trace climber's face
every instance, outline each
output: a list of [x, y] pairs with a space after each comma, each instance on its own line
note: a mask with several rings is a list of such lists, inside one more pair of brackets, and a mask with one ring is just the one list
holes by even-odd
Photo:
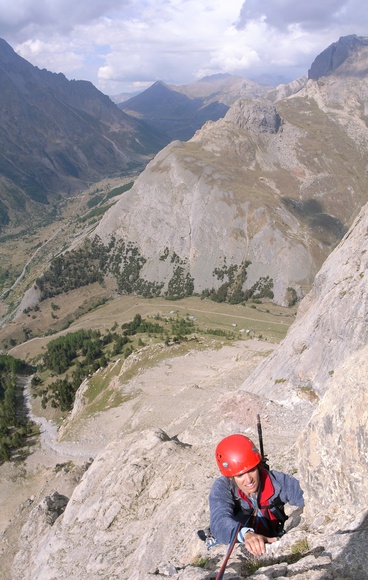
[[259, 486], [260, 478], [259, 471], [258, 467], [253, 469], [242, 473], [234, 477], [235, 482], [239, 489], [249, 496], [253, 493], [257, 492]]

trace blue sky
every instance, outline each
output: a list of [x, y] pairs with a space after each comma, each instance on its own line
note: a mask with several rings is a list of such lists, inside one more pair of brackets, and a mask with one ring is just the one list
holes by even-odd
[[55, 72], [63, 72], [68, 79], [89, 80], [99, 89], [109, 95], [142, 90], [158, 80], [174, 85], [187, 84], [208, 75], [225, 72], [251, 78], [264, 74], [276, 74], [291, 79], [304, 76], [316, 56], [331, 44], [347, 34], [368, 35], [368, 3], [364, 0], [309, 0], [305, 3], [294, 0], [75, 0], [11, 0], [0, 0], [0, 37], [7, 41], [15, 51], [34, 65]]

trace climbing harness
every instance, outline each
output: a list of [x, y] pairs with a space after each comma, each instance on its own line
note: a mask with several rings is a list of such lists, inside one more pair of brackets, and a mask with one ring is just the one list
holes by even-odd
[[[272, 537], [281, 537], [284, 533], [284, 526], [285, 522], [288, 518], [284, 510], [284, 505], [279, 496], [274, 497], [275, 491], [268, 471], [264, 468], [260, 470], [260, 489], [256, 494], [252, 494], [250, 497], [238, 488], [232, 490], [233, 498], [237, 505], [237, 511], [245, 511], [244, 504], [248, 505], [248, 509], [253, 511], [248, 521], [247, 526], [255, 529], [257, 534], [258, 533]], [[239, 504], [239, 499], [243, 504], [243, 509]], [[275, 498], [270, 502], [268, 498], [273, 497]]]
[[[235, 475], [232, 472], [244, 459], [241, 451], [236, 450], [236, 455], [227, 457], [227, 443], [232, 437], [232, 443], [242, 447], [248, 440], [245, 436], [234, 435], [226, 438], [219, 444], [216, 450], [216, 459], [222, 474], [229, 477]], [[285, 520], [287, 519], [283, 509], [283, 504], [278, 497], [270, 504], [267, 501], [265, 505], [258, 505], [258, 495], [257, 500], [253, 506], [254, 510], [250, 519], [255, 519], [259, 511], [266, 510], [271, 520], [279, 520], [279, 524], [276, 529], [271, 527], [270, 522], [267, 522], [267, 518], [263, 518], [269, 528], [268, 533], [273, 532], [272, 536], [281, 536], [284, 532], [283, 528]], [[264, 452], [263, 438], [261, 421], [259, 413], [257, 416], [257, 427], [260, 453], [254, 448], [246, 449], [247, 457], [246, 462], [250, 459], [261, 461], [263, 466], [267, 471], [269, 470], [268, 459]], [[227, 564], [238, 538], [238, 534], [245, 522], [240, 521], [232, 533], [228, 549], [220, 569], [215, 580], [222, 580]], [[213, 536], [209, 528], [197, 532], [200, 539], [206, 542], [207, 550], [219, 543]]]

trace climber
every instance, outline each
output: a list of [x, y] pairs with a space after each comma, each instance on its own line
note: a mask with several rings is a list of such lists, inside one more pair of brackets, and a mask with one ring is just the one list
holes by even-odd
[[242, 526], [237, 535], [237, 540], [243, 543], [246, 549], [255, 556], [260, 556], [266, 552], [265, 544], [274, 542], [284, 534], [284, 524], [287, 518], [283, 508], [286, 503], [300, 507], [304, 507], [303, 492], [297, 479], [284, 473], [273, 470], [268, 470], [257, 448], [249, 438], [241, 434], [235, 434], [224, 438], [217, 446], [215, 455], [218, 466], [222, 475], [214, 481], [209, 495], [210, 513], [210, 530], [213, 537], [220, 543], [228, 544], [235, 529], [241, 522]]

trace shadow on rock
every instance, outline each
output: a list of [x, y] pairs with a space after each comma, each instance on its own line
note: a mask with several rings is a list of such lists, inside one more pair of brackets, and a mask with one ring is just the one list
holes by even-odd
[[334, 570], [341, 578], [355, 580], [367, 580], [368, 576], [367, 565], [367, 557], [366, 555], [368, 543], [368, 512], [362, 522], [357, 528], [345, 530], [337, 533], [342, 535], [349, 534], [349, 540], [346, 546], [336, 558], [333, 563]]

